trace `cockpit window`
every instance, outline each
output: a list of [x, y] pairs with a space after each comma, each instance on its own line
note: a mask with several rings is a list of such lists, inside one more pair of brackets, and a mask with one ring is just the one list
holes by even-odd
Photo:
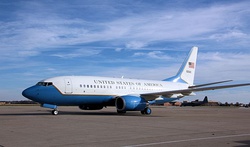
[[40, 86], [52, 86], [54, 84], [51, 82], [38, 82], [37, 85]]
[[47, 86], [48, 85], [49, 86], [53, 85], [52, 82], [48, 82]]

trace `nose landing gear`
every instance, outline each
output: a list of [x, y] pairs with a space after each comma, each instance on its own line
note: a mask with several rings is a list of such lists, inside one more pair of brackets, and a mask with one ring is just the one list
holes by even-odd
[[58, 110], [54, 109], [56, 110], [52, 110], [52, 115], [58, 115], [59, 111], [58, 113]]

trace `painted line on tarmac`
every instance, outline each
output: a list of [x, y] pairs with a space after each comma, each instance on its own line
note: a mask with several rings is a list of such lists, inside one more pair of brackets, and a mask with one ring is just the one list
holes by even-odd
[[211, 137], [197, 138], [192, 139], [176, 140], [171, 141], [159, 142], [152, 143], [142, 144], [133, 145], [123, 146], [124, 147], [133, 147], [148, 146], [156, 145], [169, 144], [173, 143], [186, 142], [193, 141], [206, 140], [215, 139], [228, 138], [237, 137], [250, 136], [250, 134], [238, 134], [234, 135], [220, 136]]

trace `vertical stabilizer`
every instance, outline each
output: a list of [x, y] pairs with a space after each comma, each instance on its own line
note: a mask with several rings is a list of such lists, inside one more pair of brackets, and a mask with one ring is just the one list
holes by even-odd
[[208, 99], [206, 95], [203, 101], [203, 103], [208, 103]]
[[175, 76], [164, 80], [164, 81], [179, 82], [186, 83], [190, 85], [193, 85], [194, 81], [194, 78], [196, 66], [197, 55], [198, 51], [198, 47], [193, 47], [189, 53], [189, 55], [187, 57], [184, 61], [181, 67], [178, 72]]

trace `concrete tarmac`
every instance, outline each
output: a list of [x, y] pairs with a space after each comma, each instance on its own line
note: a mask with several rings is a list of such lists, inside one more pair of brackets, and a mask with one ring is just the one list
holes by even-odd
[[74, 147], [89, 146], [93, 147], [106, 146], [110, 147], [127, 146], [175, 146], [182, 147], [231, 147], [246, 147], [250, 146], [250, 108], [222, 107], [151, 107], [153, 111], [151, 115], [141, 115], [140, 112], [128, 112], [123, 115], [117, 115], [115, 107], [104, 108], [103, 110], [87, 111], [81, 110], [76, 107], [59, 107], [59, 115], [55, 116], [51, 115], [51, 111], [47, 109], [36, 106], [0, 106], [0, 147], [47, 147], [57, 147], [61, 146]]

